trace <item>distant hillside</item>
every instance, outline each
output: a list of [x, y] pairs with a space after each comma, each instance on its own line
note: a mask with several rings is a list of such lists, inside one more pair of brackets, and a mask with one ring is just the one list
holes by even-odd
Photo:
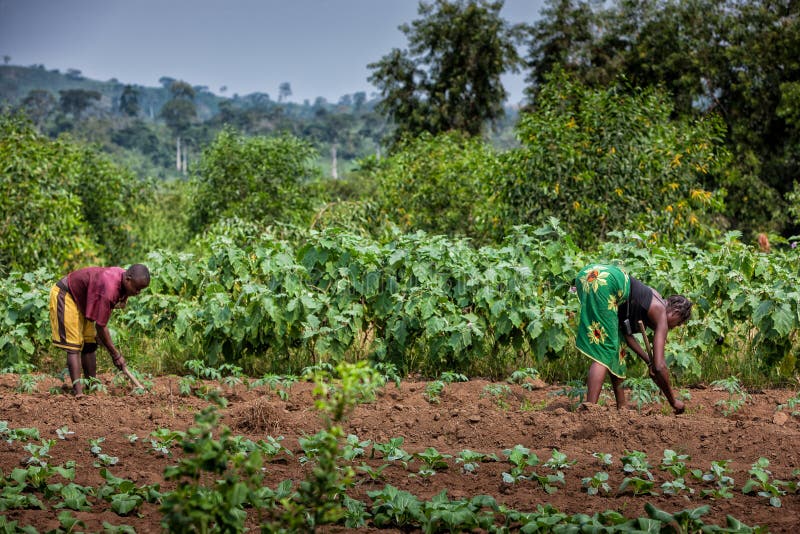
[[[45, 90], [50, 92], [57, 101], [59, 97], [59, 91], [75, 89], [98, 91], [103, 95], [98, 107], [108, 111], [114, 111], [118, 106], [120, 96], [126, 84], [121, 83], [115, 79], [103, 82], [86, 78], [79, 71], [73, 70], [63, 73], [56, 69], [47, 71], [43, 65], [28, 67], [5, 65], [0, 67], [0, 101], [16, 106], [33, 90]], [[139, 104], [143, 115], [152, 118], [157, 117], [163, 105], [171, 98], [167, 83], [162, 87], [148, 87], [132, 84], [139, 92]], [[219, 112], [219, 101], [224, 99], [209, 92], [204, 87], [196, 86], [195, 102], [199, 119], [206, 120]]]
[[[0, 105], [18, 106], [32, 90], [46, 90], [58, 101], [59, 91], [77, 89], [97, 91], [103, 96], [97, 107], [108, 112], [114, 112], [118, 109], [120, 96], [126, 85], [113, 78], [107, 81], [92, 80], [83, 76], [80, 71], [71, 69], [64, 73], [56, 69], [48, 70], [42, 65], [26, 66], [0, 65]], [[284, 115], [288, 117], [309, 118], [322, 107], [329, 111], [348, 109], [353, 107], [354, 95], [343, 95], [338, 103], [328, 102], [323, 98], [301, 104], [275, 101], [266, 93], [254, 93], [242, 96], [222, 97], [211, 93], [206, 86], [192, 86], [195, 91], [194, 102], [197, 108], [198, 120], [207, 121], [220, 112], [220, 103], [228, 101], [241, 108], [282, 106]], [[139, 91], [138, 101], [142, 116], [151, 119], [158, 117], [162, 107], [172, 96], [168, 88], [175, 79], [164, 77], [160, 80], [162, 87], [148, 87], [136, 84], [129, 84]], [[372, 110], [377, 101], [368, 101], [364, 98], [363, 109]]]

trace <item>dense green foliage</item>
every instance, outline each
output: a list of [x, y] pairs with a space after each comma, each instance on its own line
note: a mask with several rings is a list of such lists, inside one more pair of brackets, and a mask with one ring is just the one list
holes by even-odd
[[728, 191], [726, 215], [735, 227], [750, 231], [792, 228], [785, 215], [786, 195], [800, 172], [800, 130], [796, 112], [800, 104], [797, 87], [800, 79], [800, 17], [796, 2], [781, 0], [668, 0], [597, 2], [590, 0], [548, 0], [539, 20], [533, 24], [528, 54], [531, 105], [536, 109], [539, 90], [550, 72], [564, 69], [582, 81], [596, 87], [607, 87], [623, 75], [633, 87], [661, 87], [673, 98], [675, 115], [720, 115], [727, 126], [725, 145], [736, 156], [727, 174], [716, 177], [715, 187], [724, 186]]
[[0, 270], [12, 269], [32, 270], [41, 267], [64, 269], [89, 262], [102, 261], [110, 256], [124, 261], [134, 252], [129, 229], [136, 209], [144, 194], [131, 172], [116, 165], [95, 150], [66, 140], [52, 141], [38, 133], [29, 122], [18, 116], [1, 115], [0, 120], [0, 175], [3, 222], [0, 232]]
[[[365, 358], [393, 364], [403, 372], [421, 372], [432, 377], [448, 371], [504, 377], [513, 369], [558, 362], [555, 378], [567, 379], [586, 370], [573, 345], [577, 300], [569, 291], [575, 274], [589, 261], [617, 261], [664, 294], [683, 293], [696, 302], [695, 316], [686, 327], [671, 334], [667, 358], [682, 383], [743, 374], [748, 381], [780, 380], [798, 371], [800, 296], [794, 282], [800, 274], [796, 248], [764, 255], [737, 242], [734, 234], [719, 246], [704, 251], [689, 244], [656, 246], [652, 234], [614, 234], [592, 255], [578, 249], [556, 223], [537, 230], [521, 229], [500, 246], [471, 247], [467, 241], [420, 234], [406, 234], [385, 245], [335, 230], [308, 234], [299, 248], [268, 234], [239, 247], [226, 237], [213, 242], [208, 255], [153, 253], [146, 259], [154, 276], [149, 289], [114, 317], [124, 339], [146, 336], [163, 341], [172, 339], [184, 358], [200, 355], [211, 364], [234, 363], [256, 373], [297, 370], [315, 362]], [[10, 346], [29, 336], [40, 350], [48, 346], [44, 305], [48, 286], [35, 287], [16, 273], [5, 280], [2, 339]]]
[[501, 171], [499, 155], [485, 143], [456, 133], [436, 135], [425, 134], [401, 144], [390, 157], [379, 161], [365, 162], [364, 166], [378, 186], [373, 199], [382, 213], [404, 232], [419, 230], [434, 234], [463, 235], [482, 240], [494, 235], [499, 222], [493, 215], [493, 192], [490, 188]]
[[517, 128], [522, 148], [504, 153], [505, 169], [494, 190], [500, 199], [506, 226], [524, 223], [541, 224], [552, 216], [560, 218], [582, 246], [591, 247], [605, 239], [609, 232], [622, 229], [649, 230], [670, 241], [688, 239], [701, 243], [719, 232], [715, 215], [722, 207], [723, 190], [710, 190], [726, 162], [726, 152], [721, 146], [722, 126], [713, 119], [693, 121], [671, 119], [672, 108], [664, 94], [658, 91], [639, 91], [629, 94], [613, 89], [590, 89], [565, 77], [555, 76], [543, 86], [537, 97], [537, 112], [523, 114]]
[[298, 218], [298, 214], [307, 214], [311, 205], [309, 183], [318, 171], [313, 165], [315, 152], [309, 144], [291, 136], [274, 138], [256, 137], [246, 137], [231, 130], [224, 130], [204, 152], [196, 170], [197, 191], [194, 197], [189, 224], [194, 233], [221, 218], [237, 216], [247, 220], [263, 222], [288, 221]]
[[368, 66], [373, 71], [370, 79], [380, 90], [382, 98], [379, 106], [397, 125], [400, 136], [408, 134], [414, 136], [424, 132], [435, 134], [455, 130], [475, 136], [482, 133], [486, 125], [502, 116], [507, 94], [500, 80], [501, 75], [510, 69], [516, 69], [519, 60], [515, 46], [518, 32], [499, 16], [503, 3], [484, 0], [436, 0], [431, 3], [419, 2], [419, 18], [411, 23], [400, 26], [400, 30], [408, 37], [409, 50], [395, 49], [379, 61]]

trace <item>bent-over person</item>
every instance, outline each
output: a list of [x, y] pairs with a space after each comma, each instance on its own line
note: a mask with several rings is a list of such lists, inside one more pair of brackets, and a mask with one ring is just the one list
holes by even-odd
[[[587, 379], [587, 403], [597, 403], [606, 374], [610, 373], [612, 386], [618, 408], [625, 408], [627, 404], [622, 386], [626, 373], [625, 355], [627, 350], [621, 344], [623, 338], [627, 345], [648, 364], [650, 375], [677, 414], [683, 413], [685, 407], [683, 402], [677, 398], [671, 387], [664, 352], [669, 330], [685, 323], [691, 316], [692, 303], [682, 295], [674, 295], [665, 299], [655, 290], [629, 275], [617, 265], [594, 264], [584, 268], [577, 276], [575, 282], [581, 308], [576, 343], [577, 349], [592, 360]], [[652, 360], [633, 335], [638, 330], [639, 320], [654, 332]]]
[[68, 369], [75, 396], [82, 395], [81, 371], [86, 379], [97, 377], [96, 350], [99, 343], [107, 349], [116, 368], [127, 373], [126, 361], [114, 344], [107, 326], [113, 309], [124, 307], [129, 297], [138, 295], [150, 283], [150, 272], [144, 264], [134, 264], [126, 270], [120, 267], [89, 267], [76, 270], [63, 277], [51, 288], [49, 307], [53, 345], [66, 351]]

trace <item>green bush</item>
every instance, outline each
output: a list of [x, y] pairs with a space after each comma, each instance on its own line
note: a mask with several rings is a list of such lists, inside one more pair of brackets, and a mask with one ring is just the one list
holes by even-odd
[[723, 206], [724, 191], [708, 191], [705, 186], [726, 162], [727, 155], [721, 145], [724, 125], [715, 118], [692, 121], [672, 118], [672, 106], [667, 96], [656, 90], [617, 91], [613, 88], [590, 89], [562, 76], [554, 76], [542, 89], [537, 98], [534, 111], [522, 114], [517, 130], [522, 149], [508, 151], [503, 157], [506, 169], [497, 185], [498, 193], [505, 207], [505, 224], [539, 224], [553, 216], [559, 218], [581, 246], [592, 247], [603, 241], [612, 230], [649, 230], [659, 240], [702, 242], [718, 234], [719, 223], [714, 216]]
[[499, 159], [495, 151], [486, 143], [454, 132], [435, 136], [424, 134], [401, 144], [389, 158], [374, 164], [373, 173], [377, 185], [376, 198], [380, 211], [403, 232], [424, 231], [428, 233], [455, 236], [466, 236], [483, 240], [494, 232], [500, 221], [492, 213], [490, 185], [500, 169]]
[[62, 272], [78, 266], [112, 261], [119, 264], [137, 254], [130, 225], [135, 209], [146, 192], [130, 172], [115, 165], [95, 149], [63, 138], [53, 141], [39, 134], [28, 120], [21, 116], [2, 114], [0, 118], [0, 210], [3, 222], [0, 228], [0, 269], [33, 270], [41, 266]]
[[292, 136], [272, 137], [247, 137], [230, 129], [224, 129], [203, 152], [193, 180], [196, 190], [188, 224], [192, 232], [200, 232], [220, 218], [238, 217], [244, 220], [271, 223], [277, 221], [298, 222], [308, 218], [312, 202], [309, 185], [319, 171], [313, 166], [318, 154], [310, 144]]

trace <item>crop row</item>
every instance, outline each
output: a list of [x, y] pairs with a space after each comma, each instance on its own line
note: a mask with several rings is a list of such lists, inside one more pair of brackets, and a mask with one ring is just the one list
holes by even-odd
[[[460, 531], [482, 528], [492, 532], [507, 532], [512, 529], [525, 532], [558, 530], [556, 527], [601, 528], [614, 532], [651, 531], [677, 523], [692, 531], [759, 532], [729, 517], [727, 529], [702, 523], [701, 517], [710, 509], [706, 506], [670, 514], [646, 504], [648, 517], [629, 519], [616, 512], [568, 515], [546, 505], [528, 513], [508, 508], [486, 495], [451, 501], [444, 491], [427, 502], [389, 484], [368, 493], [372, 504], [352, 499], [343, 491], [355, 484], [353, 477], [340, 474], [334, 485], [342, 507], [336, 521], [354, 529], [371, 522], [377, 527], [422, 528], [425, 532]], [[23, 464], [0, 478], [0, 511], [18, 509], [45, 509], [63, 510], [59, 517], [65, 532], [80, 522], [69, 511], [90, 511], [94, 504], [105, 503], [117, 516], [128, 517], [140, 513], [143, 503], [156, 504], [164, 515], [163, 526], [171, 531], [183, 531], [181, 526], [196, 525], [196, 517], [177, 517], [188, 513], [184, 507], [179, 513], [174, 507], [176, 502], [187, 497], [180, 489], [163, 493], [159, 484], [140, 485], [110, 473], [119, 460], [102, 452], [104, 437], [88, 440], [87, 448], [104, 483], [98, 487], [75, 484], [76, 461], [57, 466], [49, 464], [56, 440], [42, 439], [37, 428], [12, 428], [0, 421], [0, 436], [10, 443], [25, 442]], [[322, 496], [302, 495], [302, 485], [287, 479], [270, 488], [261, 484], [262, 459], [269, 463], [288, 461], [294, 454], [283, 446], [281, 436], [255, 442], [221, 428], [219, 441], [210, 437], [219, 423], [213, 409], [197, 416], [197, 426], [184, 432], [158, 428], [146, 440], [130, 434], [129, 441], [147, 443], [152, 454], [172, 458], [174, 449], [183, 449], [183, 460], [165, 469], [165, 480], [176, 480], [202, 465], [206, 467], [194, 472], [193, 483], [198, 484], [203, 470], [218, 477], [217, 490], [223, 480], [235, 480], [241, 497], [234, 501], [231, 494], [221, 496], [234, 508], [236, 524], [243, 524], [249, 509], [277, 524], [290, 519], [291, 507], [319, 506]], [[453, 457], [431, 448], [411, 454], [402, 449], [403, 438], [392, 438], [384, 443], [361, 440], [352, 434], [337, 440], [333, 429], [300, 439], [300, 463], [321, 464], [326, 441], [336, 442], [336, 472], [353, 474], [352, 465], [365, 476], [361, 483], [379, 485], [389, 464], [400, 466], [414, 477], [430, 477], [452, 466]], [[565, 485], [564, 473], [577, 463], [555, 448], [549, 459], [541, 462], [536, 454], [520, 444], [502, 452], [507, 468], [502, 474], [503, 484], [537, 483], [549, 495]], [[661, 486], [665, 494], [694, 493], [682, 483], [687, 473], [706, 484], [701, 496], [711, 498], [732, 498], [733, 481], [725, 461], [713, 462], [709, 471], [687, 468], [689, 457], [666, 449], [658, 469], [677, 477]], [[773, 506], [780, 506], [780, 494], [797, 493], [800, 473], [793, 473], [799, 479], [786, 482], [773, 479], [763, 457], [754, 463], [742, 492], [763, 494]], [[631, 450], [620, 458], [625, 477], [617, 493], [652, 496], [653, 475], [645, 453]], [[603, 470], [581, 481], [588, 495], [608, 492], [608, 470], [614, 461], [608, 454], [594, 453]], [[454, 460], [466, 477], [476, 472], [484, 462], [500, 462], [496, 455], [462, 450]], [[0, 519], [5, 532], [36, 532], [30, 527], [14, 526]], [[105, 524], [105, 532], [132, 532], [132, 526]], [[56, 430], [59, 439], [73, 439], [67, 426]], [[201, 490], [188, 498], [207, 499], [213, 496]], [[369, 466], [364, 459], [383, 460], [384, 464]], [[220, 518], [206, 518], [219, 527]], [[532, 469], [538, 467], [545, 470], [538, 474]]]
[[[263, 235], [243, 247], [224, 237], [213, 242], [206, 256], [154, 252], [146, 258], [154, 278], [149, 289], [114, 319], [116, 327], [129, 337], [171, 338], [213, 366], [224, 362], [285, 373], [290, 362], [312, 363], [365, 358], [394, 364], [404, 373], [419, 371], [430, 375], [448, 371], [496, 375], [525, 362], [537, 363], [575, 353], [572, 345], [578, 301], [570, 291], [575, 273], [586, 263], [597, 261], [622, 262], [631, 273], [666, 294], [684, 293], [696, 303], [694, 317], [668, 347], [668, 360], [682, 378], [695, 381], [712, 362], [727, 362], [732, 354], [747, 355], [769, 378], [790, 377], [798, 368], [800, 313], [800, 262], [795, 248], [764, 255], [738, 242], [734, 233], [716, 248], [701, 250], [684, 243], [670, 248], [650, 246], [645, 235], [617, 234], [589, 258], [554, 221], [544, 229], [520, 228], [503, 246], [474, 248], [468, 241], [421, 234], [402, 235], [385, 244], [341, 231], [310, 233], [301, 248]], [[55, 276], [50, 272], [12, 274], [0, 281], [0, 350], [3, 366], [26, 360], [48, 341], [47, 291]]]

